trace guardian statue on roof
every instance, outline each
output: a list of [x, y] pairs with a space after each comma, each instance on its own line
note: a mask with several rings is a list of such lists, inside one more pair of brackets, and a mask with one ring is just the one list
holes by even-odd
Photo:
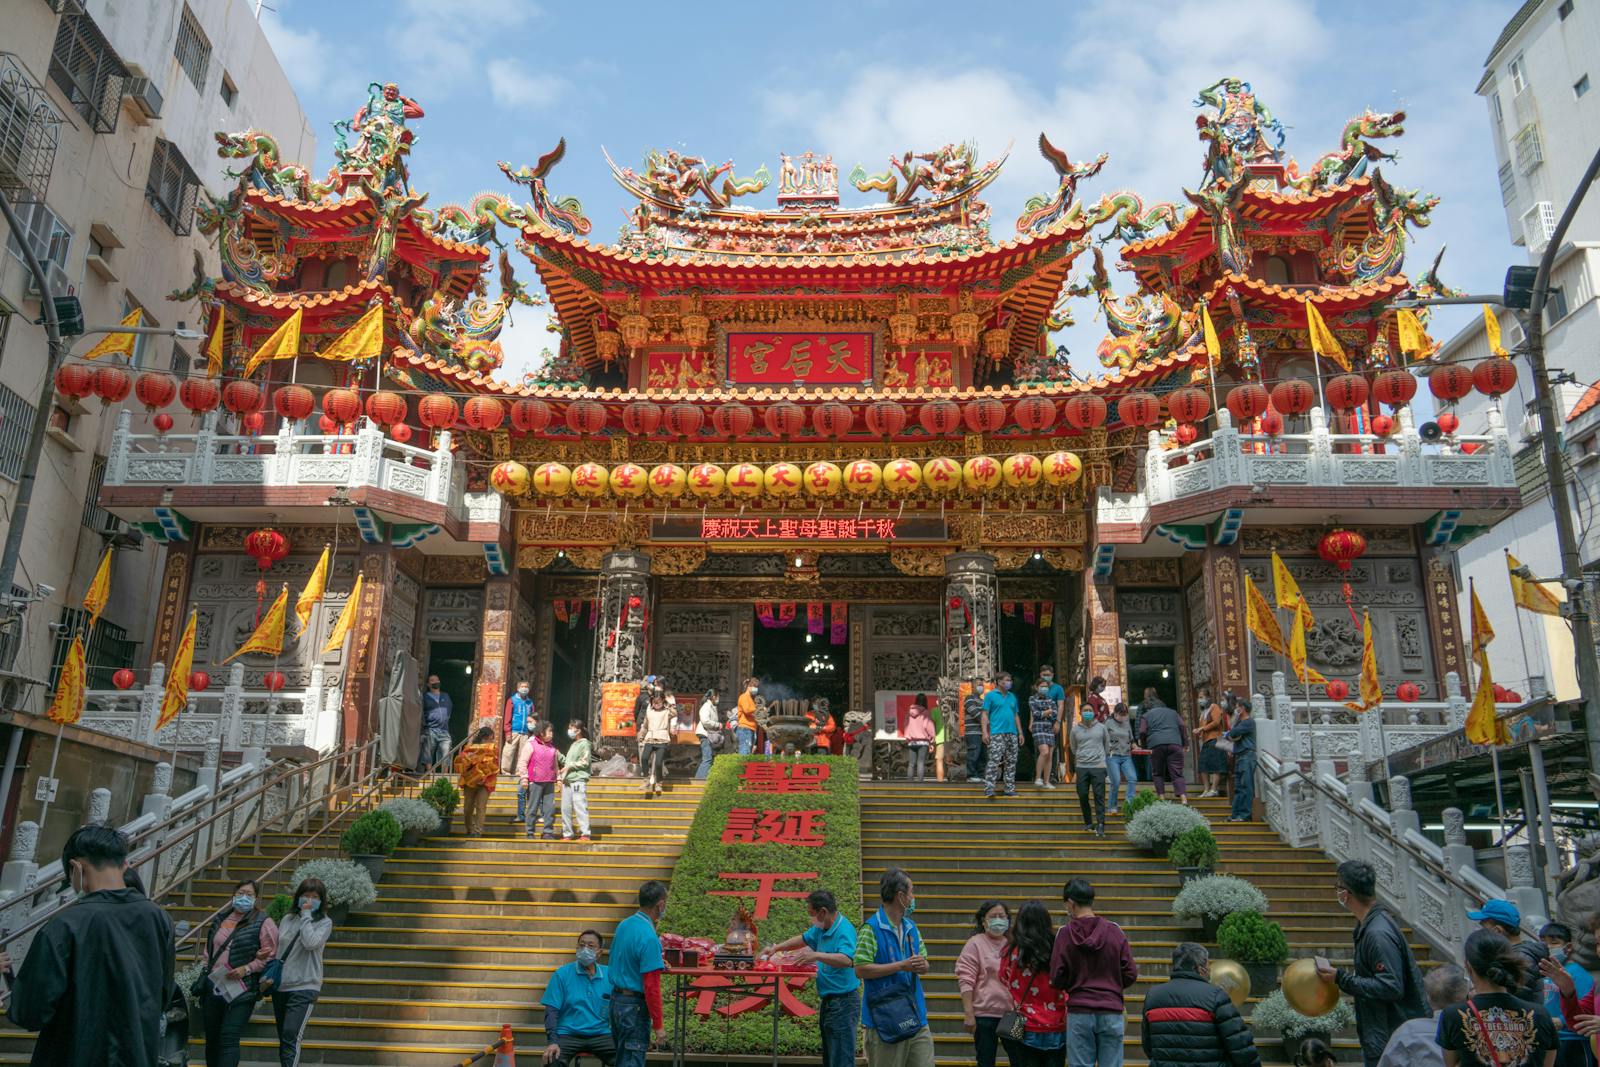
[[1200, 139], [1208, 144], [1204, 186], [1217, 182], [1228, 184], [1242, 172], [1245, 164], [1282, 161], [1285, 136], [1283, 126], [1257, 98], [1250, 83], [1239, 78], [1227, 77], [1200, 91], [1193, 105], [1214, 108], [1216, 114], [1202, 114], [1195, 119]]
[[[355, 113], [351, 120], [333, 123], [336, 134], [334, 152], [340, 169], [348, 171], [367, 170], [380, 177], [383, 187], [408, 188], [408, 178], [403, 159], [414, 143], [415, 138], [405, 120], [423, 117], [423, 108], [413, 99], [402, 95], [395, 83], [381, 84], [374, 82], [369, 84], [367, 101]], [[348, 142], [353, 133], [356, 139], [353, 145]]]

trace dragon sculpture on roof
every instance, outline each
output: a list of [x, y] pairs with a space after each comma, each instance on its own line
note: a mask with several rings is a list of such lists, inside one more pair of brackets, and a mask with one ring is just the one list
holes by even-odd
[[1118, 297], [1113, 290], [1101, 247], [1093, 250], [1093, 268], [1086, 282], [1068, 288], [1067, 292], [1074, 296], [1094, 295], [1105, 318], [1109, 332], [1097, 348], [1097, 356], [1103, 366], [1124, 371], [1161, 358], [1192, 343], [1198, 331], [1198, 315], [1192, 310], [1184, 310], [1165, 293], [1148, 296], [1137, 294]]
[[980, 179], [989, 177], [1000, 165], [1000, 160], [979, 166], [976, 145], [969, 141], [959, 145], [948, 143], [934, 151], [919, 153], [909, 149], [897, 157], [889, 156], [889, 169], [878, 174], [868, 174], [861, 164], [856, 165], [848, 178], [860, 192], [880, 191], [885, 193], [887, 202], [896, 205], [910, 203], [917, 191], [926, 189], [935, 200], [954, 196], [976, 184]]
[[1017, 233], [1043, 232], [1067, 217], [1074, 204], [1077, 186], [1080, 181], [1097, 175], [1108, 160], [1108, 153], [1103, 152], [1091, 162], [1074, 165], [1065, 153], [1050, 142], [1045, 133], [1041, 132], [1038, 141], [1040, 153], [1052, 165], [1058, 177], [1058, 188], [1052, 196], [1040, 194], [1029, 199], [1025, 204], [1024, 212], [1016, 222]]
[[1320, 157], [1302, 174], [1293, 160], [1288, 163], [1290, 186], [1304, 193], [1333, 188], [1365, 175], [1370, 164], [1398, 159], [1398, 153], [1387, 153], [1371, 142], [1377, 139], [1401, 136], [1404, 132], [1405, 112], [1377, 113], [1367, 108], [1363, 114], [1348, 121], [1341, 132], [1339, 148]]
[[1359, 245], [1348, 244], [1338, 253], [1337, 270], [1351, 278], [1353, 284], [1362, 284], [1398, 274], [1403, 266], [1408, 224], [1421, 228], [1430, 225], [1431, 210], [1440, 202], [1439, 196], [1391, 186], [1384, 178], [1380, 170], [1374, 170], [1371, 179], [1371, 190], [1361, 198], [1373, 206], [1374, 231]]
[[530, 166], [516, 168], [502, 160], [496, 165], [511, 182], [528, 187], [532, 201], [519, 206], [500, 193], [480, 192], [465, 205], [447, 204], [435, 212], [419, 212], [419, 217], [427, 229], [436, 235], [459, 243], [482, 244], [489, 242], [500, 244], [496, 228], [497, 222], [518, 231], [539, 222], [566, 236], [586, 236], [593, 227], [577, 197], [553, 198], [547, 191], [545, 180], [552, 169], [565, 157], [566, 143], [563, 137], [555, 147]]
[[250, 187], [289, 200], [314, 202], [324, 199], [339, 189], [341, 184], [337, 170], [332, 171], [323, 182], [314, 181], [305, 166], [282, 161], [276, 140], [265, 132], [252, 128], [232, 134], [221, 130], [215, 133], [219, 157], [250, 160], [242, 170], [224, 170], [229, 177], [239, 178]]
[[[751, 177], [740, 179], [733, 174], [734, 162], [730, 159], [714, 166], [703, 158], [671, 150], [649, 150], [639, 173], [628, 167], [620, 170], [624, 177], [639, 184], [650, 196], [675, 207], [686, 208], [697, 194], [714, 208], [726, 208], [734, 198], [759, 192], [769, 185], [772, 177], [763, 163]], [[716, 183], [722, 177], [720, 188]]]
[[396, 305], [402, 343], [415, 353], [456, 363], [474, 372], [488, 374], [503, 364], [503, 353], [497, 340], [509, 318], [512, 305], [542, 306], [543, 299], [528, 292], [526, 286], [517, 282], [508, 250], [502, 248], [498, 260], [500, 295], [494, 300], [488, 299], [486, 279], [481, 275], [469, 301], [457, 301], [440, 292], [432, 293], [413, 316], [401, 305]]

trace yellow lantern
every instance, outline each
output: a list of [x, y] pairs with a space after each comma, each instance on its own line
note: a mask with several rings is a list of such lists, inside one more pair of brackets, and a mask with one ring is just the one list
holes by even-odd
[[609, 476], [609, 484], [612, 492], [619, 498], [630, 499], [642, 497], [647, 488], [647, 474], [644, 468], [632, 462], [625, 462], [611, 469]]
[[573, 491], [581, 497], [592, 498], [604, 495], [609, 484], [608, 472], [604, 466], [594, 463], [583, 463], [572, 469], [571, 479]]
[[649, 475], [649, 488], [652, 495], [662, 499], [675, 499], [683, 495], [687, 484], [687, 477], [684, 469], [674, 464], [667, 463], [652, 468]]
[[733, 465], [727, 472], [726, 483], [728, 493], [737, 498], [754, 498], [760, 496], [764, 487], [764, 478], [762, 469], [756, 464], [745, 462]]
[[535, 490], [542, 496], [554, 497], [565, 496], [572, 488], [573, 477], [570, 469], [561, 463], [547, 462], [536, 467], [533, 473], [533, 482]]
[[1026, 488], [1036, 486], [1042, 478], [1042, 470], [1039, 458], [1031, 454], [1022, 453], [1010, 456], [1002, 463], [1002, 474], [1006, 485], [1013, 488]]
[[902, 495], [913, 492], [923, 483], [923, 469], [916, 461], [900, 458], [890, 461], [884, 468], [883, 475], [884, 487], [891, 495]]
[[522, 464], [515, 461], [504, 461], [493, 468], [489, 477], [490, 487], [499, 494], [508, 497], [519, 497], [527, 495], [531, 488], [529, 470]]
[[1075, 453], [1068, 451], [1060, 451], [1049, 454], [1043, 461], [1043, 477], [1048, 484], [1055, 487], [1063, 487], [1073, 484], [1081, 476], [1082, 468], [1081, 460]]
[[876, 493], [882, 482], [882, 470], [876, 462], [865, 459], [853, 461], [844, 468], [843, 479], [846, 490], [853, 495], [866, 496]]
[[943, 494], [954, 492], [962, 484], [962, 468], [955, 460], [945, 457], [936, 457], [926, 461], [922, 466], [923, 483], [934, 493]]
[[725, 473], [720, 466], [710, 463], [700, 463], [689, 469], [687, 476], [689, 490], [695, 496], [702, 499], [716, 498], [723, 493], [725, 486]]
[[843, 476], [839, 467], [831, 462], [819, 461], [806, 466], [804, 474], [804, 484], [809, 495], [817, 497], [832, 497], [837, 495], [841, 487]]
[[1001, 482], [1003, 476], [1000, 463], [993, 458], [985, 455], [968, 458], [963, 466], [963, 484], [968, 491], [983, 493], [993, 489]]
[[766, 467], [764, 474], [763, 483], [766, 494], [776, 498], [786, 498], [798, 495], [802, 486], [802, 471], [795, 463], [780, 462]]

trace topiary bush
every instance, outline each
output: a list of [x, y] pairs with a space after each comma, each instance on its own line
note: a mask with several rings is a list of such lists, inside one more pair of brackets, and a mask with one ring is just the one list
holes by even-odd
[[1279, 963], [1288, 958], [1289, 946], [1281, 926], [1254, 911], [1237, 911], [1225, 917], [1218, 928], [1217, 945], [1223, 956], [1245, 963]]
[[1138, 790], [1133, 798], [1122, 807], [1126, 818], [1130, 819], [1141, 811], [1160, 800], [1153, 790], [1149, 788]]
[[1250, 1018], [1250, 1026], [1258, 1033], [1263, 1030], [1277, 1031], [1286, 1039], [1299, 1039], [1311, 1034], [1329, 1034], [1339, 1032], [1355, 1026], [1355, 1013], [1348, 1000], [1341, 998], [1329, 1013], [1316, 1017], [1306, 1016], [1293, 1009], [1280, 990], [1271, 993], [1257, 1003]]
[[289, 880], [291, 885], [298, 885], [308, 878], [320, 879], [326, 886], [328, 891], [326, 903], [329, 909], [340, 906], [356, 910], [365, 907], [377, 899], [377, 893], [370, 875], [365, 868], [349, 860], [333, 858], [321, 858], [308, 861], [297, 868]]
[[1157, 802], [1147, 806], [1127, 821], [1125, 836], [1135, 844], [1145, 848], [1158, 848], [1166, 846], [1188, 830], [1209, 825], [1205, 817], [1195, 810], [1186, 806], [1169, 802]]
[[1218, 844], [1209, 826], [1196, 826], [1178, 835], [1171, 843], [1168, 858], [1175, 867], [1209, 870], [1214, 869], [1220, 854]]
[[348, 826], [341, 837], [341, 848], [347, 855], [358, 856], [374, 855], [387, 857], [397, 847], [403, 834], [402, 826], [390, 812], [374, 810], [361, 815]]
[[442, 819], [449, 819], [461, 802], [461, 793], [449, 780], [441, 777], [436, 779], [420, 792], [420, 799], [431, 805]]
[[437, 827], [441, 816], [439, 810], [433, 805], [424, 800], [411, 798], [393, 798], [379, 805], [378, 811], [386, 812], [395, 818], [403, 831], [421, 834], [433, 832]]
[[1226, 875], [1213, 875], [1191, 881], [1180, 890], [1172, 904], [1172, 914], [1177, 918], [1185, 921], [1208, 918], [1219, 920], [1237, 911], [1266, 912], [1269, 906], [1266, 896], [1250, 882], [1237, 877]]
[[293, 908], [294, 901], [290, 894], [283, 893], [274, 896], [267, 909], [268, 916], [276, 923], [280, 922]]

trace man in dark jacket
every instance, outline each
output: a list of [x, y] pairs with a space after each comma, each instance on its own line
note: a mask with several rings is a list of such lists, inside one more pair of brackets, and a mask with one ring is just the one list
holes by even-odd
[[1146, 688], [1144, 696], [1144, 710], [1138, 725], [1139, 735], [1144, 746], [1151, 750], [1150, 762], [1151, 776], [1158, 796], [1164, 796], [1166, 783], [1171, 782], [1179, 803], [1187, 804], [1183, 765], [1184, 754], [1187, 743], [1187, 731], [1179, 714], [1164, 704], [1154, 688]]
[[1070, 918], [1058, 931], [1051, 957], [1050, 985], [1068, 992], [1069, 1011], [1066, 1030], [1067, 1058], [1071, 1064], [1099, 1067], [1122, 1067], [1125, 1028], [1124, 991], [1135, 983], [1139, 974], [1128, 940], [1119, 925], [1094, 913], [1095, 890], [1086, 879], [1074, 878], [1066, 883], [1063, 895]]
[[52, 918], [34, 938], [20, 972], [13, 976], [8, 957], [0, 961], [12, 993], [8, 1016], [15, 1025], [39, 1033], [31, 1059], [32, 1067], [151, 1067], [159, 1055], [159, 1020], [174, 984], [173, 928], [166, 913], [137, 890], [124, 887], [128, 845], [125, 836], [110, 827], [91, 825], [78, 829], [63, 846], [62, 865], [80, 898]]
[[1406, 1021], [1429, 1014], [1419, 969], [1400, 926], [1384, 905], [1376, 901], [1376, 875], [1373, 866], [1363, 861], [1351, 860], [1340, 864], [1336, 873], [1338, 901], [1358, 919], [1354, 932], [1354, 968], [1335, 968], [1320, 956], [1317, 961], [1318, 974], [1354, 998], [1358, 1034], [1365, 1067], [1376, 1066], [1393, 1031]]
[[1145, 995], [1141, 1044], [1153, 1067], [1261, 1067], [1252, 1034], [1226, 992], [1209, 982], [1209, 956], [1206, 948], [1193, 942], [1182, 942], [1173, 951], [1170, 979]]

